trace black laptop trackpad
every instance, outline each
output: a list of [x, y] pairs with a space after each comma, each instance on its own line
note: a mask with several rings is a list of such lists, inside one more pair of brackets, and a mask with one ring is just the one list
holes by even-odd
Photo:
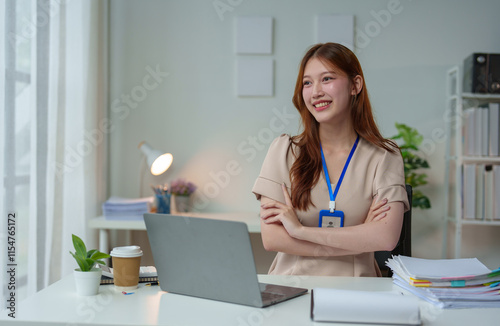
[[307, 289], [295, 288], [296, 287], [283, 286], [272, 284], [259, 283], [260, 290], [264, 301], [269, 300], [273, 302], [284, 300], [295, 297], [299, 295], [307, 292]]

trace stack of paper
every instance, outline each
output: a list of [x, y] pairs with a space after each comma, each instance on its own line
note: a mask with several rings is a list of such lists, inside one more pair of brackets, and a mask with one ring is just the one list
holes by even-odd
[[102, 205], [103, 213], [106, 219], [121, 220], [139, 220], [143, 219], [143, 214], [148, 213], [153, 202], [153, 197], [140, 198], [132, 199], [117, 197], [111, 197]]
[[437, 260], [423, 259], [401, 256], [394, 256], [385, 263], [393, 272], [393, 283], [413, 293], [419, 297], [442, 308], [500, 307], [500, 269], [492, 271], [475, 258], [465, 259], [441, 259]]

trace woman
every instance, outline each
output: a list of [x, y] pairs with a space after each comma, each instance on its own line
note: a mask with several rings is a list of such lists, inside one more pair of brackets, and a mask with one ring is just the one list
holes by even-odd
[[392, 250], [398, 242], [404, 213], [409, 207], [404, 184], [403, 162], [399, 149], [395, 143], [382, 137], [374, 121], [361, 67], [353, 52], [339, 44], [328, 43], [314, 45], [306, 54], [301, 63], [293, 98], [293, 102], [300, 114], [304, 132], [294, 137], [283, 135], [274, 140], [270, 147], [259, 176], [252, 191], [261, 202], [261, 232], [265, 250], [278, 252], [270, 270], [271, 274], [356, 276], [381, 276], [372, 252], [382, 250]]

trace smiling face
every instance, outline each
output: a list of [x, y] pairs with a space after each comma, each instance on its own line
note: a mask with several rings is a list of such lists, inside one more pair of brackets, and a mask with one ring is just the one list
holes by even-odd
[[345, 121], [350, 119], [349, 111], [352, 95], [356, 94], [356, 88], [343, 71], [324, 65], [320, 59], [313, 57], [307, 63], [305, 67], [302, 88], [302, 95], [307, 108], [309, 111], [319, 123]]

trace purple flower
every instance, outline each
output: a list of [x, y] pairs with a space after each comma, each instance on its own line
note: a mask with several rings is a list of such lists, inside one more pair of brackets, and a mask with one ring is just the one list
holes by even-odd
[[193, 193], [197, 188], [192, 182], [189, 182], [182, 178], [180, 178], [171, 182], [170, 190], [172, 194], [176, 195], [187, 196]]

